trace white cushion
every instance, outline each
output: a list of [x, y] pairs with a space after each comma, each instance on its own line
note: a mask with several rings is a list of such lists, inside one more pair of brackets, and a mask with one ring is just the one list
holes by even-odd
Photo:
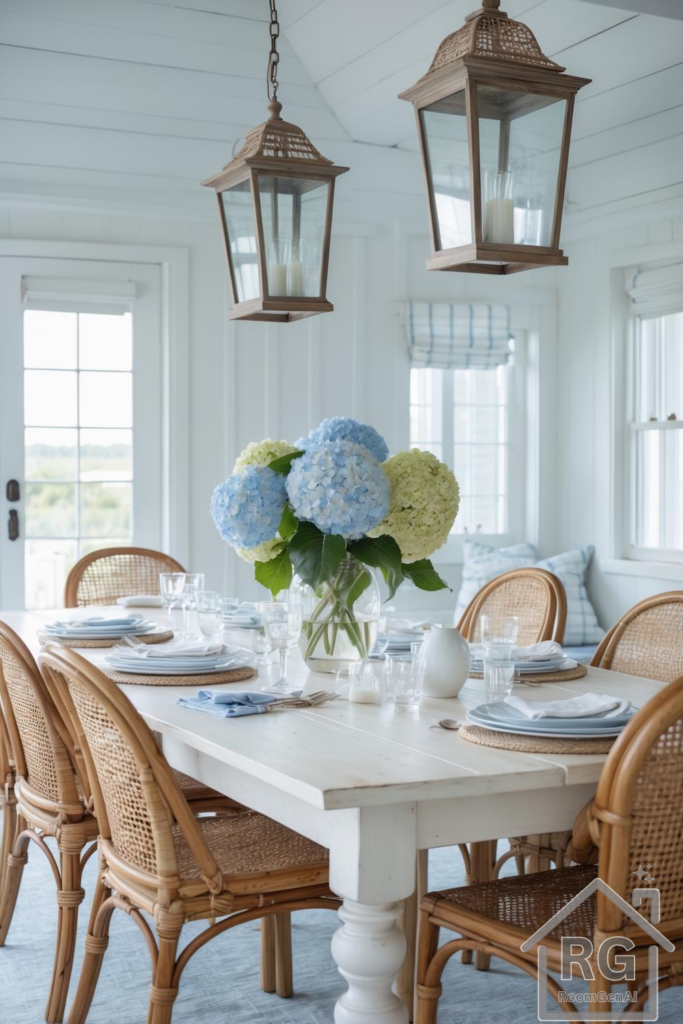
[[505, 548], [496, 548], [477, 542], [467, 540], [464, 545], [464, 559], [462, 584], [458, 597], [454, 618], [457, 623], [472, 599], [486, 582], [512, 569], [534, 566], [554, 573], [564, 585], [567, 599], [567, 621], [563, 646], [580, 646], [599, 643], [605, 633], [599, 624], [585, 587], [585, 574], [594, 550], [592, 546], [568, 551], [550, 558], [537, 561], [534, 547], [529, 544], [520, 544]]

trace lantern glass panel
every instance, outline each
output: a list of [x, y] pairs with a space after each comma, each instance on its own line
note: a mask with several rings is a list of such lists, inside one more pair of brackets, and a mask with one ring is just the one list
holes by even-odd
[[321, 293], [321, 272], [325, 238], [325, 228], [329, 189], [329, 181], [301, 178], [259, 175], [258, 184], [263, 230], [269, 295], [277, 297], [319, 297]]
[[482, 242], [551, 247], [555, 203], [562, 152], [562, 143], [567, 104], [566, 99], [477, 84], [482, 210]]
[[470, 176], [470, 164], [465, 94], [464, 89], [420, 110], [430, 191], [433, 198], [435, 248], [440, 251], [472, 243], [472, 230]]
[[256, 239], [256, 228], [250, 182], [246, 180], [220, 193], [226, 223], [236, 292], [235, 302], [243, 302], [258, 298], [260, 294], [260, 288]]

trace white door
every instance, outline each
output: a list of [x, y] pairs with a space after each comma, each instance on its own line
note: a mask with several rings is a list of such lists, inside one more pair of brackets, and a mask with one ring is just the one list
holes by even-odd
[[62, 259], [10, 257], [0, 259], [0, 606], [37, 608], [61, 605], [67, 572], [81, 556], [97, 548], [118, 545], [161, 546], [161, 367], [160, 268], [156, 265]]

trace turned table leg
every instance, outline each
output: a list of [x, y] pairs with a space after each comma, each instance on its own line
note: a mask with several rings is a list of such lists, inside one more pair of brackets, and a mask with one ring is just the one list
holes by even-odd
[[401, 902], [369, 906], [345, 899], [339, 915], [344, 924], [335, 934], [332, 941], [332, 954], [340, 972], [348, 984], [348, 989], [337, 1002], [334, 1014], [335, 1024], [407, 1024], [408, 1012], [406, 1004], [391, 990], [406, 955], [406, 940], [397, 923], [403, 908]]

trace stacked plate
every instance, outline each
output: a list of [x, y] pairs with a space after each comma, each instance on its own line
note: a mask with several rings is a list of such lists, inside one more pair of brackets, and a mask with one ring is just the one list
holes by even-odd
[[199, 642], [193, 648], [193, 644], [172, 642], [151, 647], [130, 648], [130, 650], [117, 650], [107, 655], [104, 660], [108, 667], [120, 673], [161, 676], [209, 675], [253, 665], [253, 658], [251, 652], [239, 647], [220, 644], [207, 644]]
[[[522, 674], [544, 674], [576, 668], [578, 663], [574, 660], [566, 657], [563, 652], [543, 658], [537, 656], [527, 659], [522, 657], [515, 661], [515, 669]], [[484, 669], [483, 658], [483, 646], [474, 643], [471, 647], [471, 672], [476, 673], [483, 673]]]
[[425, 638], [425, 630], [419, 629], [410, 631], [402, 632], [391, 632], [378, 635], [371, 654], [371, 658], [380, 658], [386, 655], [390, 656], [411, 655], [411, 644], [417, 642], [423, 642]]
[[46, 626], [40, 631], [42, 635], [60, 640], [64, 639], [79, 640], [115, 640], [130, 634], [139, 636], [159, 630], [157, 624], [147, 620], [140, 614], [115, 618], [108, 618], [101, 616], [94, 616], [84, 619], [79, 619], [56, 621]]
[[247, 602], [244, 602], [237, 607], [229, 611], [224, 611], [222, 617], [223, 624], [228, 627], [248, 629], [260, 629], [262, 626], [262, 618], [255, 604]]
[[503, 701], [481, 705], [467, 712], [467, 720], [473, 724], [490, 730], [516, 734], [560, 738], [602, 738], [618, 736], [635, 713], [625, 701], [623, 710], [617, 709], [588, 716], [572, 718], [561, 717], [530, 719]]

